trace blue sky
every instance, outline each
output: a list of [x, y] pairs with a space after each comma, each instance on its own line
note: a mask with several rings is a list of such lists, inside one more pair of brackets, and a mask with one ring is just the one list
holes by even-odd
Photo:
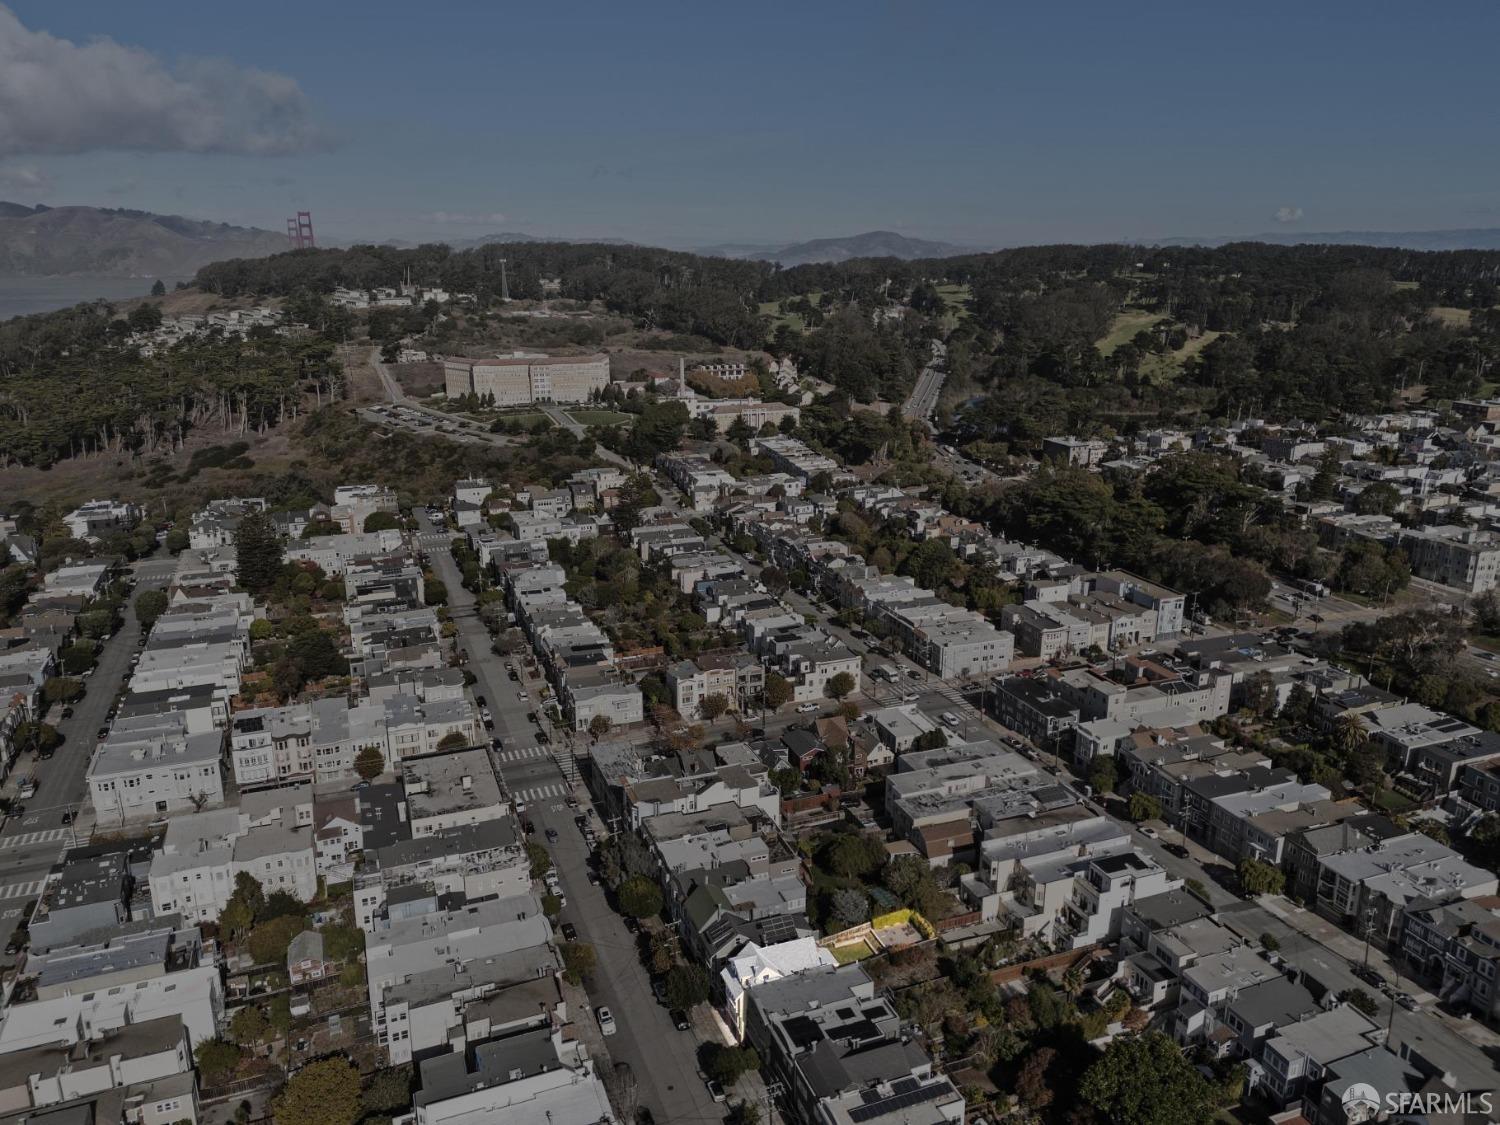
[[[774, 243], [881, 228], [973, 245], [1291, 230], [1400, 229], [1500, 226], [1500, 150], [1492, 80], [1500, 7], [1490, 3], [1119, 4], [887, 3], [713, 4], [281, 3], [10, 1], [0, 24], [0, 198], [142, 207], [281, 229], [290, 210], [311, 209], [320, 233], [333, 238], [464, 237], [500, 230], [572, 236], [615, 236], [679, 246], [738, 241]], [[99, 64], [97, 40], [132, 47]], [[208, 110], [188, 115], [183, 103], [197, 97]]]

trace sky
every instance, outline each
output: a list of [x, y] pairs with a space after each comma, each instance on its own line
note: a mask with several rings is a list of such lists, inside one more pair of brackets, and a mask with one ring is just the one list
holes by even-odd
[[0, 0], [0, 200], [140, 208], [284, 230], [286, 215], [305, 208], [325, 240], [456, 239], [503, 231], [567, 237], [614, 237], [678, 247], [740, 242], [773, 245], [880, 229], [972, 246], [1298, 231], [1407, 230], [1500, 226], [1500, 116], [1495, 109], [1493, 47], [1500, 38], [1500, 4], [1454, 0], [1441, 6], [1334, 0], [1300, 4], [907, 2], [689, 3], [320, 2], [188, 3], [175, 0]]

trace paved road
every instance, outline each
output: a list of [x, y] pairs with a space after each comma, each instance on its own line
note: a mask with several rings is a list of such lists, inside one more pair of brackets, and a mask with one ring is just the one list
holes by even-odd
[[[482, 423], [429, 407], [408, 396], [380, 358], [379, 348], [371, 348], [369, 359], [392, 406], [415, 412], [454, 431], [448, 434], [437, 434], [432, 430], [402, 418], [379, 414], [372, 408], [361, 409], [360, 413], [366, 420], [384, 425], [400, 426], [428, 436], [442, 436], [456, 441], [501, 446], [513, 445], [515, 440], [505, 435], [491, 433]], [[586, 427], [576, 421], [555, 402], [533, 403], [558, 425], [579, 437], [585, 435]], [[625, 457], [596, 444], [595, 456], [633, 472], [635, 465]]]
[[923, 369], [909, 397], [903, 405], [902, 412], [906, 417], [928, 421], [934, 412], [946, 375], [945, 363], [946, 347], [939, 341], [933, 341], [933, 354], [931, 363]]
[[138, 583], [125, 612], [123, 626], [103, 645], [95, 670], [85, 679], [86, 695], [74, 705], [73, 717], [54, 722], [65, 740], [50, 760], [38, 762], [27, 755], [18, 761], [13, 776], [33, 774], [40, 784], [35, 797], [22, 803], [25, 812], [7, 818], [0, 830], [0, 935], [7, 936], [21, 915], [25, 905], [40, 890], [48, 871], [76, 841], [75, 827], [62, 825], [63, 813], [70, 811], [76, 815], [87, 812], [85, 776], [100, 730], [128, 674], [130, 657], [137, 652], [140, 627], [133, 613], [134, 595], [144, 588], [164, 586], [175, 568], [175, 561], [165, 558], [144, 560], [134, 568]]
[[[518, 685], [508, 679], [504, 659], [493, 655], [490, 636], [474, 611], [474, 596], [464, 589], [451, 551], [435, 532], [424, 511], [416, 514], [432, 568], [448, 587], [450, 609], [475, 680], [474, 691], [485, 696], [504, 748], [491, 754], [507, 789], [526, 806], [525, 816], [534, 821], [541, 841], [548, 827], [558, 832], [558, 841], [550, 845], [567, 901], [561, 918], [576, 925], [581, 940], [595, 945], [599, 965], [590, 989], [594, 1004], [610, 1007], [620, 1030], [605, 1041], [614, 1060], [628, 1062], [636, 1078], [639, 1104], [649, 1107], [659, 1122], [715, 1122], [723, 1119], [725, 1107], [713, 1103], [695, 1074], [698, 1037], [673, 1028], [666, 1010], [656, 1003], [631, 936], [598, 889], [587, 882], [587, 848], [572, 818], [590, 807], [583, 785], [571, 786], [556, 760], [568, 752], [562, 743], [539, 746], [526, 712], [538, 709], [530, 691], [542, 681], [530, 681], [525, 702], [518, 697]], [[567, 807], [570, 795], [579, 801], [578, 811]], [[578, 1012], [577, 1020], [593, 1018]]]

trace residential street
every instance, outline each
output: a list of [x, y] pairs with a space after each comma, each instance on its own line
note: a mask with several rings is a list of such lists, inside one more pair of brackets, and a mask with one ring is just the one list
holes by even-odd
[[[450, 610], [459, 629], [459, 638], [477, 681], [473, 690], [485, 696], [504, 748], [492, 757], [511, 795], [527, 804], [525, 815], [536, 823], [536, 842], [544, 842], [547, 828], [557, 831], [558, 842], [549, 844], [568, 903], [560, 917], [578, 927], [580, 940], [595, 945], [599, 965], [590, 989], [595, 1006], [607, 1005], [615, 1016], [619, 1032], [605, 1041], [614, 1061], [629, 1063], [637, 1083], [638, 1103], [649, 1107], [659, 1122], [719, 1121], [725, 1109], [711, 1100], [696, 1073], [699, 1036], [674, 1029], [666, 1009], [656, 1002], [630, 933], [608, 904], [602, 889], [588, 884], [586, 845], [572, 818], [590, 807], [584, 785], [569, 786], [548, 750], [566, 753], [566, 745], [558, 741], [540, 748], [526, 713], [539, 705], [518, 698], [518, 685], [508, 679], [503, 659], [492, 654], [490, 636], [474, 610], [474, 596], [464, 588], [450, 548], [440, 540], [425, 512], [416, 512], [433, 570], [448, 588]], [[577, 812], [567, 806], [569, 794], [580, 802]], [[575, 1019], [593, 1021], [593, 1016], [578, 1012]], [[532, 680], [532, 690], [544, 681]]]
[[[64, 740], [50, 760], [38, 761], [26, 754], [18, 761], [6, 792], [14, 794], [15, 781], [29, 773], [39, 781], [35, 797], [21, 803], [25, 811], [7, 818], [0, 830], [0, 936], [7, 937], [23, 911], [26, 901], [40, 890], [47, 873], [70, 845], [87, 840], [92, 820], [85, 778], [100, 730], [128, 674], [130, 657], [139, 650], [140, 627], [133, 610], [134, 597], [142, 589], [165, 586], [176, 565], [172, 558], [150, 558], [133, 567], [138, 582], [125, 609], [122, 627], [103, 645], [94, 671], [84, 679], [86, 695], [74, 704], [73, 717], [54, 721]], [[72, 811], [77, 819], [71, 827], [62, 824], [63, 813]]]

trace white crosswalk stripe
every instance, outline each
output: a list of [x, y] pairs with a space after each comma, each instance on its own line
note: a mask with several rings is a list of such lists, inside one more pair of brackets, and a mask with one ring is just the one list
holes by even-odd
[[64, 839], [69, 836], [69, 830], [65, 828], [59, 828], [23, 833], [0, 840], [0, 849], [14, 849]]
[[543, 757], [548, 754], [540, 745], [498, 752], [497, 757], [500, 762], [512, 762]]
[[550, 784], [516, 791], [514, 797], [523, 802], [531, 802], [564, 795], [568, 791], [566, 785], [554, 784]]
[[4, 900], [29, 896], [39, 890], [43, 886], [43, 881], [37, 880], [28, 882], [12, 884], [0, 888], [0, 900]]

